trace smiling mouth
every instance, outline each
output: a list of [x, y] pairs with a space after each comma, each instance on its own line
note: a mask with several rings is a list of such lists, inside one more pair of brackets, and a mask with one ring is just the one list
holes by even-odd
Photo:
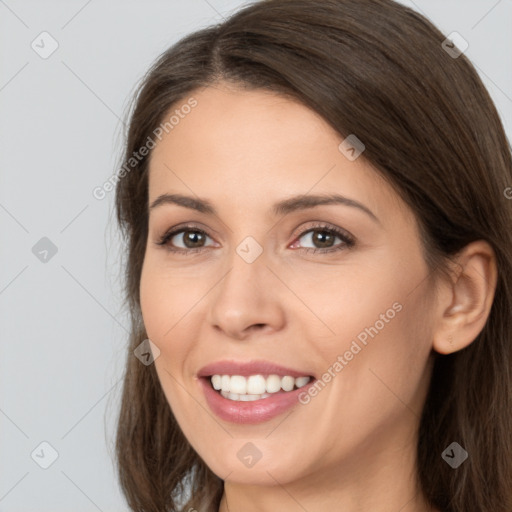
[[275, 374], [257, 374], [248, 376], [234, 375], [224, 375], [217, 374], [206, 377], [212, 388], [225, 398], [229, 400], [245, 402], [254, 401], [271, 397], [280, 394], [284, 394], [301, 388], [310, 383], [313, 377], [309, 376], [294, 377], [290, 376], [282, 376]]

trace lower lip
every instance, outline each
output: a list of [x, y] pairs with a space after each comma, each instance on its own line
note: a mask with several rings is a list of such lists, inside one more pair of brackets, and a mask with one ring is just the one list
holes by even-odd
[[306, 385], [298, 389], [287, 392], [281, 392], [273, 394], [269, 397], [249, 402], [236, 401], [225, 398], [217, 391], [212, 388], [209, 378], [200, 378], [199, 380], [204, 392], [206, 400], [211, 410], [221, 419], [232, 423], [245, 424], [256, 424], [271, 420], [299, 403], [298, 398], [300, 393], [306, 391], [308, 387], [314, 383], [313, 379]]

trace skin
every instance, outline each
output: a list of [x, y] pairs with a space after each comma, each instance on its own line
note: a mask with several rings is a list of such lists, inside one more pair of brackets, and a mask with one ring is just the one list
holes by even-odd
[[[214, 216], [169, 203], [150, 210], [149, 231], [140, 287], [142, 311], [147, 334], [160, 351], [155, 367], [169, 405], [189, 442], [215, 474], [226, 481], [220, 511], [385, 511], [413, 512], [430, 510], [414, 482], [416, 432], [430, 377], [434, 354], [458, 351], [473, 341], [486, 323], [497, 279], [494, 252], [485, 242], [474, 242], [459, 255], [452, 279], [434, 279], [423, 258], [417, 223], [410, 209], [362, 156], [351, 162], [338, 148], [343, 138], [313, 111], [300, 104], [270, 92], [242, 90], [222, 83], [192, 93], [199, 104], [157, 144], [150, 157], [149, 202], [166, 193], [178, 193], [209, 200], [218, 212]], [[300, 404], [276, 418], [257, 425], [238, 425], [220, 420], [209, 410], [196, 375], [205, 364], [221, 360], [267, 360], [321, 377], [366, 327], [373, 326], [395, 302], [403, 307], [307, 405]], [[275, 202], [300, 194], [330, 194], [334, 191], [362, 203], [376, 215], [378, 222], [354, 207], [326, 204], [276, 217], [270, 209]], [[207, 232], [202, 252], [178, 255], [155, 243], [168, 229], [190, 221]], [[309, 231], [320, 222], [346, 230], [357, 240], [353, 247], [325, 253]], [[256, 239], [264, 252], [252, 263], [247, 263], [235, 250], [248, 235]], [[263, 456], [251, 469], [244, 466], [236, 454], [250, 440]], [[175, 236], [169, 244], [185, 249], [183, 233]], [[343, 246], [341, 239], [334, 238], [331, 246]]]

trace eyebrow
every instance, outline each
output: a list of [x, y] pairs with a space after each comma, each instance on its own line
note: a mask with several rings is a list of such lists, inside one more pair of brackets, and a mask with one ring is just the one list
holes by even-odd
[[[369, 208], [355, 200], [338, 194], [330, 194], [328, 195], [301, 195], [292, 197], [278, 202], [273, 205], [273, 213], [276, 215], [285, 215], [297, 211], [313, 208], [317, 206], [337, 204], [356, 208], [364, 212], [375, 222], [380, 224], [379, 220], [373, 212]], [[195, 210], [201, 213], [217, 216], [217, 211], [209, 201], [204, 199], [187, 196], [180, 194], [162, 194], [153, 201], [150, 206], [150, 211], [164, 204], [173, 204]]]

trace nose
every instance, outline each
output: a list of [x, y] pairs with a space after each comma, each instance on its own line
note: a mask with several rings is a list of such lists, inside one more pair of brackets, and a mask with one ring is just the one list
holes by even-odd
[[250, 264], [236, 253], [230, 260], [230, 268], [212, 292], [210, 299], [210, 322], [214, 329], [233, 339], [241, 341], [258, 334], [270, 333], [282, 329], [286, 320], [283, 305], [284, 296], [281, 284], [274, 274], [267, 266], [267, 260], [264, 253]]

